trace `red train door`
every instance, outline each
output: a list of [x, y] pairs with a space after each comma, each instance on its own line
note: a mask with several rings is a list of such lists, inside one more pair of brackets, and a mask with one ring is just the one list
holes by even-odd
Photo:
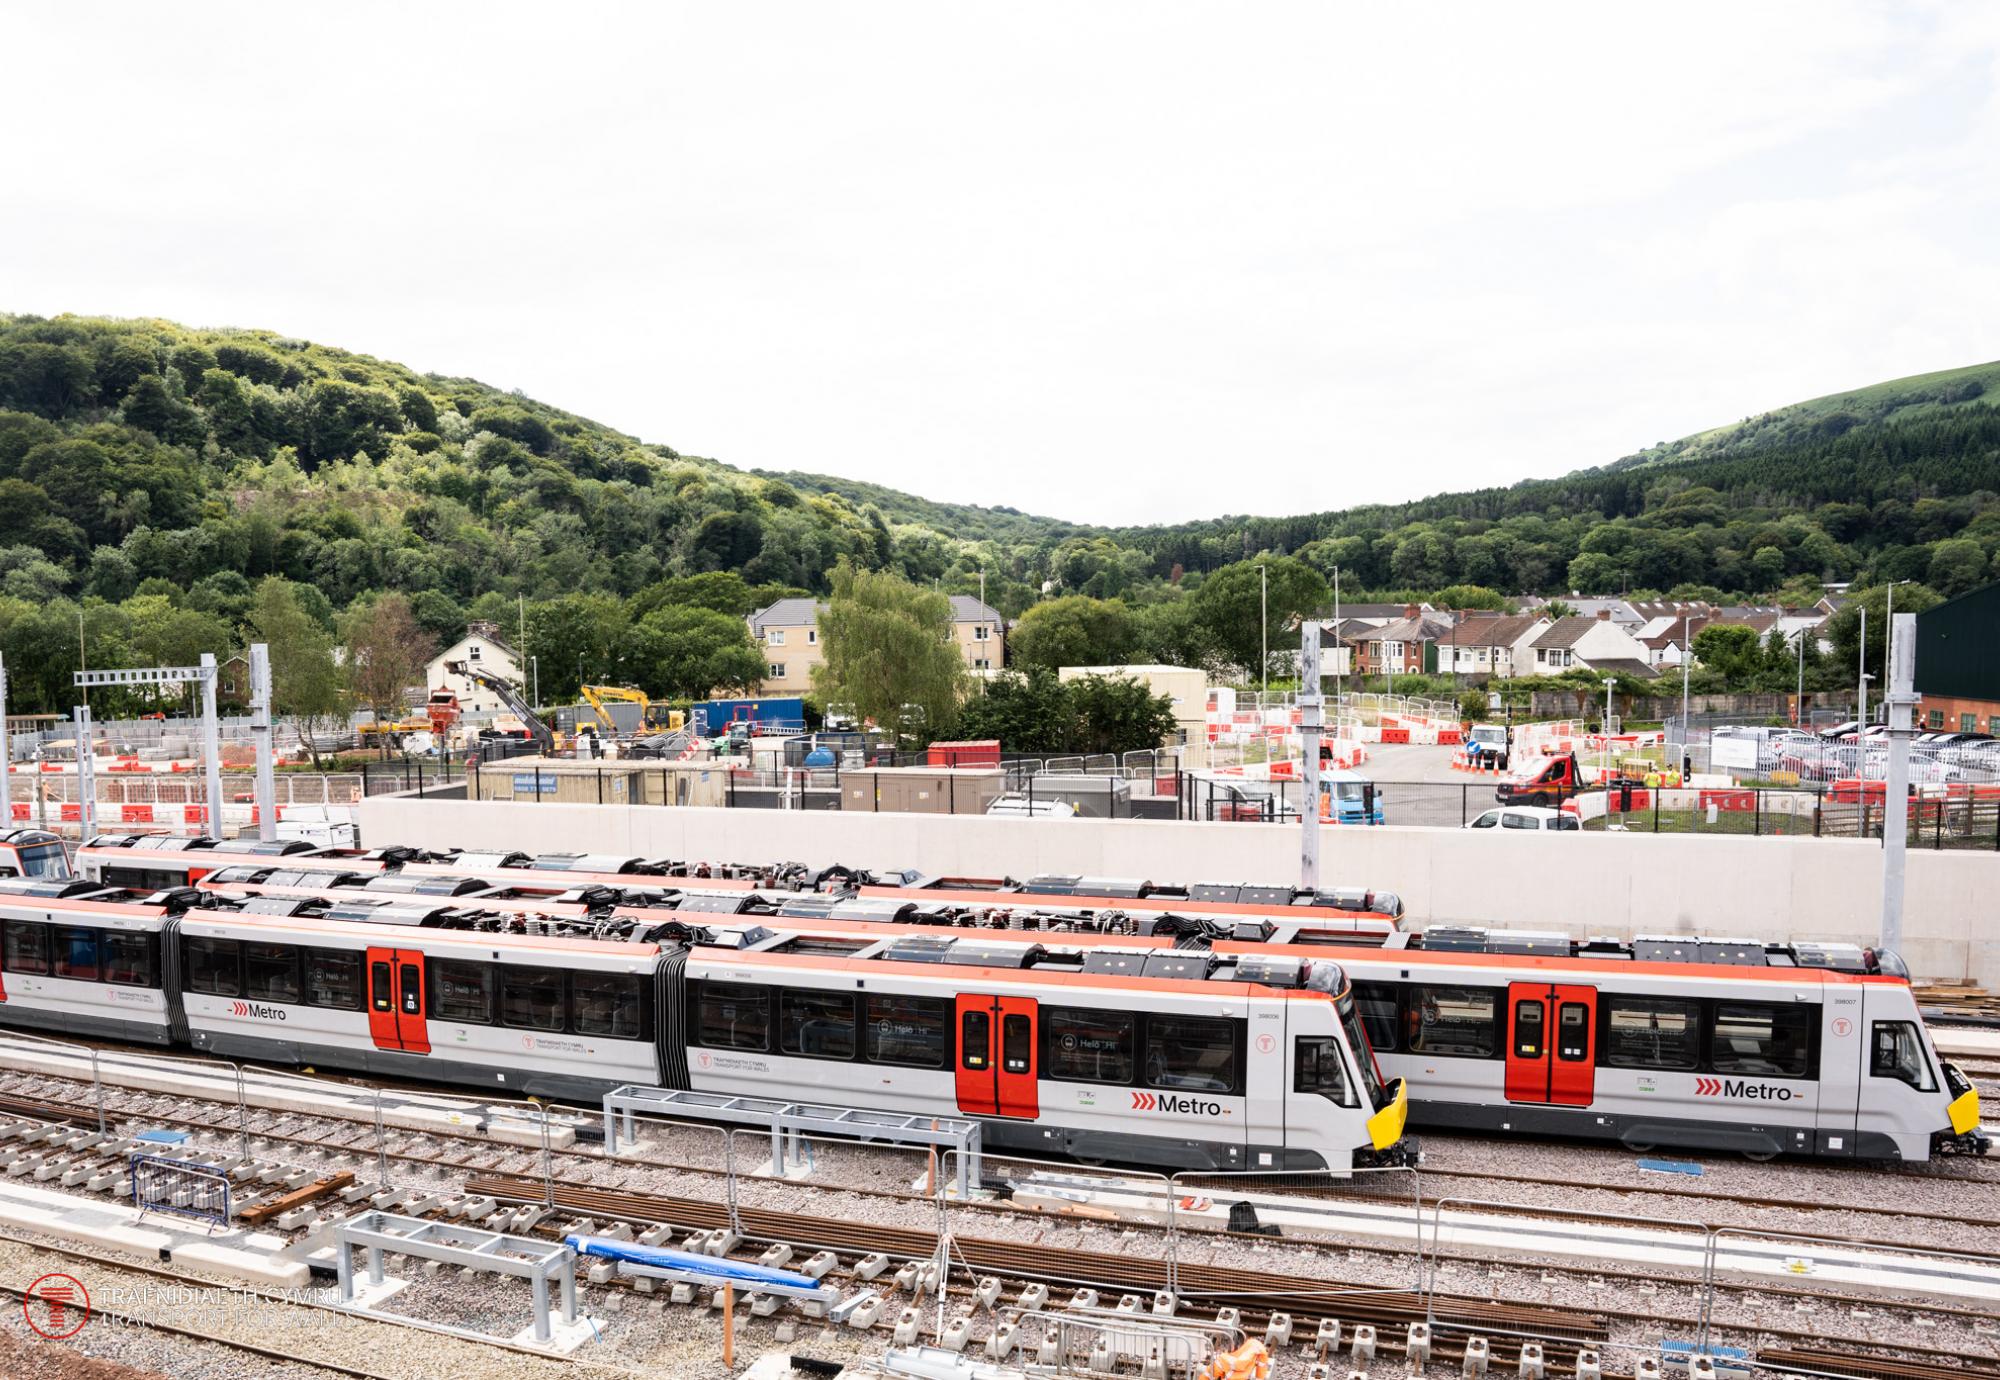
[[366, 951], [366, 989], [371, 1037], [376, 1048], [421, 1053], [430, 1052], [424, 1004], [423, 954], [419, 951], [371, 948]]
[[1509, 1101], [1586, 1106], [1594, 1099], [1596, 992], [1592, 987], [1517, 982], [1509, 987], [1507, 1022], [1508, 1043], [1505, 1074], [1505, 1094]]
[[1036, 1068], [1037, 1004], [1033, 999], [960, 993], [956, 1003], [957, 1033], [956, 1090], [959, 1109], [970, 1114], [1031, 1119], [1038, 1115], [1038, 1072]]

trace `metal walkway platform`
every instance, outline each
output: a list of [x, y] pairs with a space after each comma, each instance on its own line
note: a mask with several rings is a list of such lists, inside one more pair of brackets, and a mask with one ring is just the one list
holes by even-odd
[[769, 1130], [773, 1168], [787, 1164], [786, 1141], [806, 1135], [865, 1141], [880, 1141], [955, 1149], [957, 1188], [962, 1202], [978, 1181], [983, 1136], [981, 1123], [974, 1119], [924, 1116], [695, 1091], [626, 1085], [609, 1092], [603, 1099], [605, 1145], [610, 1154], [635, 1141], [634, 1117], [715, 1122]]

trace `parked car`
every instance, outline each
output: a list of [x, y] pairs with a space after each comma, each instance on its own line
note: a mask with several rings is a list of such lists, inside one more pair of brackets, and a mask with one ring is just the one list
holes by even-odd
[[1580, 831], [1582, 825], [1576, 815], [1554, 808], [1538, 806], [1509, 806], [1490, 809], [1463, 827], [1470, 829], [1492, 829], [1544, 831]]
[[1337, 770], [1324, 779], [1323, 792], [1325, 803], [1321, 818], [1329, 822], [1347, 824], [1367, 824], [1380, 825], [1384, 823], [1384, 792], [1371, 782], [1352, 771]]

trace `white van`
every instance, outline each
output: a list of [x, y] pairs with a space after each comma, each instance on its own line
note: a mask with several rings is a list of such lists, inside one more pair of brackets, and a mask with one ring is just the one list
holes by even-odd
[[1544, 831], [1580, 831], [1581, 825], [1577, 815], [1546, 806], [1506, 806], [1488, 810], [1464, 826], [1469, 829], [1494, 829]]

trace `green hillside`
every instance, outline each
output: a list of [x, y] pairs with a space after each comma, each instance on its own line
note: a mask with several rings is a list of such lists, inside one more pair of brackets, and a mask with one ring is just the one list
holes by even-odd
[[1612, 463], [1611, 469], [1652, 467], [1684, 460], [1725, 457], [1765, 449], [1799, 445], [1836, 438], [1858, 427], [1911, 420], [1970, 403], [2000, 401], [2000, 361], [1901, 378], [1801, 402], [1645, 450]]
[[525, 396], [266, 331], [187, 328], [168, 321], [0, 315], [0, 640], [22, 709], [69, 707], [68, 668], [82, 652], [96, 665], [186, 661], [295, 606], [329, 630], [394, 598], [433, 645], [455, 639], [470, 619], [496, 620], [524, 636], [547, 698], [570, 693], [579, 679], [628, 679], [674, 694], [761, 670], [761, 652], [739, 634], [741, 613], [786, 593], [824, 593], [840, 560], [952, 593], [984, 592], [1007, 617], [1027, 617], [1008, 654], [1032, 662], [1148, 660], [1240, 666], [1256, 649], [1257, 561], [1273, 563], [1270, 612], [1281, 646], [1284, 618], [1322, 603], [1336, 568], [1348, 597], [1417, 595], [1459, 605], [1574, 591], [1811, 601], [1824, 581], [1914, 580], [1945, 596], [2000, 576], [2000, 363], [1905, 379], [1794, 405], [1596, 469], [1393, 504], [1278, 517], [1222, 516], [1170, 526], [1098, 528], [997, 508], [939, 503], [873, 484], [802, 472], [748, 472], [636, 438]]

